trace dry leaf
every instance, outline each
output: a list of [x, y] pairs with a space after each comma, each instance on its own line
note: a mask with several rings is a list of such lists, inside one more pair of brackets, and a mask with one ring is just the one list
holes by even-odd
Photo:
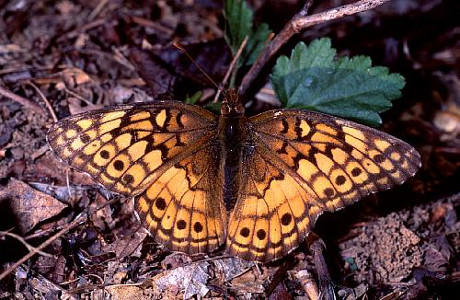
[[158, 290], [159, 294], [168, 294], [170, 295], [184, 291], [183, 299], [187, 299], [195, 295], [203, 297], [208, 293], [209, 289], [207, 286], [207, 282], [210, 278], [210, 277], [207, 271], [210, 265], [207, 261], [201, 261], [201, 262], [163, 272], [154, 277], [149, 281], [148, 285], [151, 285]]
[[18, 222], [16, 224], [22, 234], [26, 233], [40, 222], [48, 219], [57, 215], [67, 206], [54, 198], [46, 194], [34, 189], [24, 182], [12, 178], [4, 190], [0, 191], [0, 200], [9, 200], [9, 205]]

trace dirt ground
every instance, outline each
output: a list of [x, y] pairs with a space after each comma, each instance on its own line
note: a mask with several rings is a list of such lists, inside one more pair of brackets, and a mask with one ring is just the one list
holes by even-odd
[[[46, 142], [46, 130], [57, 120], [76, 113], [110, 105], [157, 99], [185, 99], [202, 91], [200, 103], [212, 102], [214, 89], [186, 56], [171, 45], [178, 40], [217, 83], [223, 78], [233, 56], [223, 38], [224, 21], [221, 1], [131, 1], [109, 0], [16, 1], [0, 0], [0, 270], [5, 276], [0, 282], [0, 298], [12, 299], [103, 299], [185, 298], [194, 297], [244, 299], [307, 299], [308, 292], [314, 293], [316, 273], [310, 252], [303, 246], [281, 260], [265, 265], [224, 257], [193, 257], [165, 251], [143, 230], [135, 216], [131, 199], [110, 193], [85, 175], [72, 170], [53, 155]], [[388, 4], [371, 11], [318, 25], [297, 36], [281, 52], [288, 53], [297, 42], [328, 36], [340, 55], [369, 55], [375, 65], [387, 66], [391, 71], [401, 73], [407, 79], [402, 98], [394, 101], [394, 107], [383, 114], [383, 130], [413, 145], [422, 156], [422, 169], [402, 186], [370, 196], [341, 211], [322, 214], [313, 230], [327, 245], [325, 256], [340, 299], [454, 299], [459, 297], [460, 261], [460, 223], [457, 216], [460, 206], [460, 106], [458, 0], [393, 0]], [[302, 6], [302, 1], [255, 1], [248, 1], [255, 12], [256, 22], [266, 22], [276, 34]], [[315, 1], [311, 9], [312, 14], [354, 1]], [[255, 100], [249, 110], [252, 114], [272, 108], [273, 104]], [[43, 244], [43, 251], [30, 256], [17, 266], [13, 264]], [[264, 84], [268, 77], [268, 71], [260, 80]]]

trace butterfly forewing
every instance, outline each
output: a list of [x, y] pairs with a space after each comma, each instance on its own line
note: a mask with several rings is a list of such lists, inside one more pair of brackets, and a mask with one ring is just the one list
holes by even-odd
[[149, 104], [116, 106], [72, 116], [57, 123], [51, 128], [48, 134], [48, 140], [52, 148], [59, 157], [75, 168], [88, 173], [98, 182], [113, 191], [130, 195], [135, 195], [143, 191], [148, 186], [160, 175], [156, 170], [165, 163], [173, 165], [186, 150], [215, 135], [217, 117], [203, 109], [198, 107], [185, 105], [179, 102], [166, 101]]
[[317, 197], [327, 203], [331, 211], [356, 200], [372, 192], [388, 189], [396, 184], [401, 184], [409, 177], [414, 175], [420, 165], [420, 156], [415, 149], [403, 141], [377, 130], [352, 122], [317, 113], [300, 110], [269, 111], [252, 119], [257, 137], [283, 161], [288, 168], [294, 169], [311, 188]]
[[[227, 240], [229, 253], [250, 259], [264, 261], [276, 259], [290, 251], [303, 240], [319, 215], [325, 211], [333, 211], [352, 203], [371, 193], [389, 188], [396, 184], [400, 184], [415, 173], [420, 166], [420, 157], [416, 150], [406, 143], [387, 134], [365, 126], [318, 113], [301, 110], [272, 110], [249, 119], [248, 143], [254, 150], [242, 152], [245, 171], [240, 173], [242, 185], [235, 208], [229, 221], [229, 231]], [[243, 153], [253, 153], [246, 157]]]

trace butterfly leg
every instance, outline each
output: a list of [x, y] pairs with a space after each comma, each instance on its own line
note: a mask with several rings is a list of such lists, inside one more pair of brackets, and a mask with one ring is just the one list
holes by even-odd
[[326, 247], [323, 241], [315, 233], [310, 232], [308, 239], [309, 240], [315, 239], [311, 243], [309, 247], [310, 252], [313, 254], [313, 258], [318, 277], [319, 291], [319, 299], [324, 300], [335, 300], [336, 298], [334, 288], [327, 266], [326, 262], [324, 258], [323, 253]]

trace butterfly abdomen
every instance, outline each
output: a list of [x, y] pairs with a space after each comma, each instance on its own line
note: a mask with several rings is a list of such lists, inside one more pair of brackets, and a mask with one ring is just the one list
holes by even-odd
[[224, 201], [227, 212], [231, 212], [235, 205], [238, 194], [238, 189], [240, 185], [239, 179], [240, 179], [239, 173], [244, 166], [241, 166], [241, 157], [244, 138], [247, 134], [246, 129], [247, 118], [243, 116], [227, 115], [221, 115], [219, 119], [219, 138], [223, 155], [220, 168], [224, 175], [224, 180], [223, 185], [224, 191]]

